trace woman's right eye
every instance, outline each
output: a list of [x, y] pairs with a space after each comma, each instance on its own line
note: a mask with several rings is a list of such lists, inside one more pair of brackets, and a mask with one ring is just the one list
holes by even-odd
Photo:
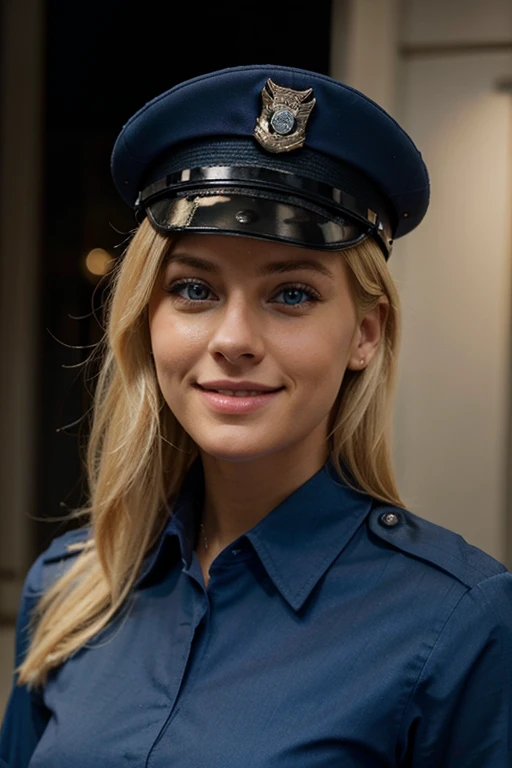
[[182, 280], [174, 283], [166, 289], [168, 293], [186, 302], [195, 303], [203, 301], [207, 301], [210, 297], [211, 289], [204, 284], [195, 280]]

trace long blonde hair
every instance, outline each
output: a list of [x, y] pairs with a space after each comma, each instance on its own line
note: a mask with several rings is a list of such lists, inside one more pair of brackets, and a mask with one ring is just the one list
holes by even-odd
[[[158, 386], [150, 346], [147, 312], [150, 295], [171, 241], [154, 231], [145, 219], [135, 233], [115, 272], [108, 310], [108, 325], [102, 348], [103, 361], [96, 389], [87, 458], [90, 503], [80, 514], [86, 516], [92, 535], [67, 571], [41, 597], [32, 616], [33, 633], [28, 653], [18, 669], [18, 684], [44, 685], [49, 671], [63, 663], [69, 656], [97, 634], [127, 602], [145, 557], [163, 530], [186, 472], [198, 454], [197, 446], [183, 429], [164, 402]], [[370, 364], [361, 372], [347, 371], [331, 416], [329, 435], [330, 456], [341, 477], [377, 499], [403, 507], [396, 486], [390, 454], [391, 400], [395, 384], [399, 326], [399, 303], [395, 286], [378, 246], [370, 240], [342, 253], [350, 269], [354, 298], [359, 315], [371, 310], [384, 295], [390, 304], [381, 345]]]

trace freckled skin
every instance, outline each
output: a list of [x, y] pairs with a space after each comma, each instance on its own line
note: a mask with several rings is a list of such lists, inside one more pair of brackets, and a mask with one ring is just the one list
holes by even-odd
[[[175, 241], [170, 259], [156, 282], [149, 305], [149, 327], [158, 381], [167, 404], [178, 420], [204, 453], [221, 461], [245, 462], [288, 453], [325, 459], [328, 418], [347, 367], [361, 370], [360, 358], [369, 360], [377, 343], [357, 320], [355, 305], [350, 295], [347, 271], [342, 254], [317, 251], [255, 239], [221, 235], [200, 235], [186, 234]], [[233, 415], [214, 412], [193, 384], [217, 379], [247, 380], [285, 389], [267, 405], [251, 413]], [[280, 274], [260, 275], [257, 268], [272, 262], [314, 260], [328, 267], [334, 279], [314, 271], [297, 270]], [[284, 297], [297, 296], [286, 292], [291, 286], [304, 298], [300, 290], [312, 288], [322, 300], [293, 306], [284, 303]], [[214, 263], [220, 274], [173, 262], [181, 253]], [[176, 279], [192, 281], [196, 287], [181, 288], [181, 295], [194, 300], [188, 303], [168, 291]], [[198, 296], [208, 296], [207, 301], [197, 301]]]

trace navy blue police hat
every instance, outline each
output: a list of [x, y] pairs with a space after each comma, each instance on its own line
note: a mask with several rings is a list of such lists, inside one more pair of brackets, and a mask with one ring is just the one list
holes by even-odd
[[115, 143], [111, 161], [112, 178], [123, 199], [135, 209], [138, 221], [147, 215], [154, 229], [167, 234], [185, 231], [241, 235], [274, 240], [322, 250], [338, 250], [356, 245], [368, 237], [375, 239], [388, 259], [393, 241], [414, 229], [422, 221], [429, 203], [429, 175], [420, 153], [407, 133], [380, 106], [359, 91], [323, 74], [283, 66], [253, 65], [219, 70], [182, 82], [144, 105], [123, 127]]

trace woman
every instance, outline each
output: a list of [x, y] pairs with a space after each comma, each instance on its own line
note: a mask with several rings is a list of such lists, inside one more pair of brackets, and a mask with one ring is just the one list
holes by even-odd
[[90, 496], [86, 526], [56, 539], [29, 570], [17, 630], [17, 673], [0, 740], [2, 765], [37, 768], [107, 766], [291, 766], [479, 767], [506, 768], [512, 758], [512, 577], [504, 566], [455, 534], [407, 512], [397, 490], [390, 456], [389, 427], [399, 331], [399, 302], [387, 265], [393, 242], [419, 224], [429, 205], [428, 175], [419, 151], [398, 124], [365, 96], [323, 75], [284, 67], [250, 66], [219, 71], [182, 83], [146, 105], [124, 126], [114, 148], [111, 172], [123, 198], [136, 209], [140, 224], [117, 270], [110, 307], [102, 373], [98, 383], [88, 457]]

